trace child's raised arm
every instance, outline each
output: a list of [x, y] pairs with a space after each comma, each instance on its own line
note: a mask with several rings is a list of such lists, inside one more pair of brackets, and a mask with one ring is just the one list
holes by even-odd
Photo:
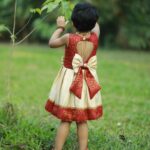
[[62, 29], [66, 27], [64, 26], [66, 26], [68, 22], [66, 21], [65, 23], [65, 18], [63, 16], [59, 16], [57, 19], [57, 27], [58, 27], [54, 32], [51, 37], [49, 41], [49, 46], [52, 48], [56, 48], [61, 46], [66, 45], [68, 44], [68, 40], [69, 34], [64, 34], [64, 35], [60, 37], [61, 33], [65, 30]]
[[95, 25], [95, 27], [91, 30], [96, 33], [99, 38], [100, 32], [100, 27], [97, 21]]

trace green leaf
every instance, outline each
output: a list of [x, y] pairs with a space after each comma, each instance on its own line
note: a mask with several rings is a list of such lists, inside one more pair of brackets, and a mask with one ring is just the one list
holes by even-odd
[[36, 8], [34, 9], [30, 9], [30, 12], [33, 13], [37, 13], [41, 15], [42, 10], [40, 8]]
[[50, 4], [52, 3], [48, 4], [47, 11], [47, 13], [51, 12], [59, 5], [57, 4]]
[[31, 8], [30, 11], [31, 13], [35, 13], [36, 12], [35, 9]]
[[56, 2], [57, 4], [61, 2], [63, 2], [63, 0], [55, 0], [55, 4]]
[[47, 1], [46, 5], [44, 2], [43, 8], [42, 6], [41, 11], [45, 11], [43, 10], [47, 9], [47, 13], [51, 12], [56, 8], [58, 7], [61, 1], [62, 0], [55, 0], [54, 2], [50, 1], [49, 4]]
[[46, 0], [43, 4], [44, 6], [52, 2], [55, 2], [55, 0]]
[[41, 15], [41, 11], [42, 12], [40, 8], [37, 8], [35, 9], [37, 13]]
[[43, 11], [49, 7], [46, 5], [42, 7], [41, 10], [42, 11]]
[[69, 1], [63, 1], [62, 0], [61, 5], [62, 12], [65, 17], [65, 18], [69, 19], [71, 15], [72, 11], [72, 10], [74, 7], [74, 3]]

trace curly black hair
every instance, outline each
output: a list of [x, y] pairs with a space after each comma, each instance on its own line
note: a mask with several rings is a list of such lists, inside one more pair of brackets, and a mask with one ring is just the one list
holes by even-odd
[[99, 17], [98, 11], [97, 11], [96, 7], [92, 5], [89, 3], [85, 2], [81, 2], [81, 3], [76, 4], [73, 10], [71, 17], [71, 19], [76, 29], [80, 32], [86, 32], [90, 31], [94, 28], [97, 21]]

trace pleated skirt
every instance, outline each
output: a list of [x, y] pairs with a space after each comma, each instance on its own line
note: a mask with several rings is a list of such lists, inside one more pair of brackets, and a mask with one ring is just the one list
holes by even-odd
[[[69, 89], [75, 77], [74, 70], [69, 68], [67, 68], [63, 65], [62, 65], [55, 78], [52, 84], [50, 91], [48, 95], [48, 98], [45, 105], [45, 110], [56, 117], [56, 118], [60, 119], [64, 121], [70, 121], [83, 122], [89, 120], [94, 120], [98, 119], [102, 116], [103, 112], [102, 102], [101, 91], [98, 91], [95, 96], [91, 99], [90, 98], [88, 88], [85, 80], [83, 77], [83, 85], [82, 90], [81, 99], [75, 96]], [[99, 79], [98, 78], [96, 70], [93, 74], [93, 75], [98, 84], [99, 83]]]

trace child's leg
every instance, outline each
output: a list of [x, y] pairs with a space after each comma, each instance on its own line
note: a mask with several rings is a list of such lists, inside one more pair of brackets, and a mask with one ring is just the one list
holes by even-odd
[[82, 150], [87, 150], [88, 140], [88, 126], [87, 122], [82, 122], [80, 123], [76, 122], [77, 126], [77, 132], [79, 144], [79, 149]]
[[62, 150], [64, 144], [69, 133], [71, 122], [69, 122], [61, 121], [59, 126], [57, 130], [57, 134], [55, 140], [54, 150]]

